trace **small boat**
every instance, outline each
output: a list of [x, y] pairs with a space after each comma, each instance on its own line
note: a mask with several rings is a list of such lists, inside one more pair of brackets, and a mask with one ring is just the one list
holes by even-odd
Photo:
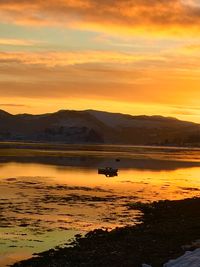
[[99, 168], [98, 170], [98, 174], [102, 174], [106, 176], [107, 177], [113, 177], [118, 175], [118, 169], [115, 169], [111, 167], [108, 167], [104, 168]]

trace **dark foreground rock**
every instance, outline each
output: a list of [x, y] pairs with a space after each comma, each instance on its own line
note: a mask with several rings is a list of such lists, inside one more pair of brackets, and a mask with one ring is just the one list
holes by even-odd
[[[175, 258], [183, 254], [186, 248], [186, 245], [190, 245], [194, 241], [200, 238], [200, 198], [194, 198], [177, 201], [161, 201], [150, 204], [142, 204], [138, 203], [130, 205], [130, 208], [138, 209], [143, 212], [142, 221], [140, 225], [130, 227], [118, 228], [110, 232], [100, 230], [96, 230], [89, 233], [84, 237], [77, 236], [73, 244], [69, 247], [54, 249], [41, 253], [36, 257], [13, 265], [13, 267], [63, 267], [67, 266], [74, 267], [131, 267], [141, 267], [142, 262], [150, 264], [154, 267], [160, 267], [171, 258]], [[189, 249], [194, 249], [195, 245], [191, 245]]]

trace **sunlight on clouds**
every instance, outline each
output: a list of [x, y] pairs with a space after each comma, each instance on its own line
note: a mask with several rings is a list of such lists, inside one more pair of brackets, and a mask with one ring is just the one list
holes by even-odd
[[2, 22], [10, 22], [20, 24], [52, 26], [53, 25], [59, 25], [65, 27], [75, 27], [95, 31], [99, 31], [115, 33], [124, 32], [124, 34], [157, 34], [161, 35], [176, 34], [190, 34], [193, 32], [199, 32], [199, 28], [198, 26], [200, 21], [199, 12], [199, 6], [197, 1], [170, 0], [166, 1], [163, 0], [159, 1], [151, 0], [150, 2], [145, 0], [127, 0], [121, 1], [109, 0], [111, 1], [104, 0], [100, 1], [94, 0], [72, 0], [68, 1], [64, 0], [54, 1], [56, 0], [46, 1], [37, 0], [33, 2], [27, 1], [19, 1], [15, 0], [7, 1], [4, 0], [0, 2], [0, 17]]
[[0, 5], [0, 65], [0, 82], [1, 106], [15, 113], [24, 111], [36, 113], [48, 112], [63, 108], [78, 109], [86, 109], [90, 108], [135, 114], [161, 114], [200, 122], [200, 110], [191, 110], [192, 106], [198, 107], [200, 103], [200, 27], [200, 6], [198, 0], [125, 0], [121, 1], [111, 0], [54, 0], [44, 1], [38, 0], [32, 1], [22, 0], [1, 0]]
[[152, 60], [163, 60], [163, 57], [158, 55], [157, 56], [149, 55], [148, 58], [144, 55], [140, 55], [132, 53], [124, 53], [108, 51], [96, 51], [72, 52], [49, 52], [33, 53], [29, 52], [7, 53], [0, 53], [0, 62], [2, 61], [7, 62], [5, 61], [21, 62], [25, 64], [38, 64], [45, 65], [49, 67], [59, 66], [63, 66], [88, 63], [120, 63], [124, 64], [128, 63], [132, 63], [147, 60], [145, 59]]
[[200, 7], [200, 3], [199, 0], [181, 0], [181, 2], [185, 5], [191, 6], [194, 7]]

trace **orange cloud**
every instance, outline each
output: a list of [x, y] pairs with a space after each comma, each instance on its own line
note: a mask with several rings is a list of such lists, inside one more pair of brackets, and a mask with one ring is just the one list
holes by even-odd
[[200, 15], [200, 7], [197, 0], [132, 0], [125, 0], [121, 1], [111, 0], [50, 0], [46, 1], [40, 0], [31, 1], [25, 0], [0, 0], [0, 20], [3, 22], [9, 22], [21, 24], [42, 25], [58, 25], [103, 31], [110, 31], [117, 34], [120, 29], [125, 33], [138, 33], [144, 31], [147, 33], [162, 33], [183, 34], [187, 31], [187, 34], [192, 31], [199, 31]]
[[[152, 55], [145, 56], [123, 53], [104, 51], [94, 51], [92, 52], [84, 52], [32, 53], [25, 52], [17, 53], [0, 53], [0, 95], [3, 97], [13, 97], [46, 98], [48, 99], [56, 97], [65, 98], [72, 97], [77, 98], [110, 100], [132, 102], [151, 103], [174, 104], [186, 103], [191, 105], [195, 104], [198, 105], [198, 100], [200, 96], [199, 85], [200, 87], [200, 77], [196, 69], [199, 63], [199, 58], [193, 59], [172, 56]], [[188, 60], [187, 65], [185, 64], [186, 59]]]
[[[0, 52], [0, 63], [7, 62], [5, 61], [12, 62], [20, 62], [24, 64], [35, 65], [44, 65], [48, 67], [63, 66], [73, 65], [80, 64], [102, 63], [106, 63], [117, 64], [115, 63], [124, 64], [129, 64], [137, 62], [146, 61], [161, 61], [165, 58], [160, 55], [142, 55], [134, 53], [126, 53], [107, 51], [92, 51], [72, 52], [68, 52], [14, 52], [16, 53], [10, 52]], [[0, 42], [1, 44], [1, 39]]]

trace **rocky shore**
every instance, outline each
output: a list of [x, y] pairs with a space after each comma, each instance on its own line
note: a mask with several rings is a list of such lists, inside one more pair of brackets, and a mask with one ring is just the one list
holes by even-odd
[[90, 232], [83, 237], [78, 235], [70, 246], [50, 250], [39, 254], [32, 258], [13, 265], [12, 267], [90, 267], [103, 267], [107, 266], [120, 267], [140, 267], [145, 263], [155, 267], [160, 267], [169, 260], [183, 255], [186, 250], [193, 250], [198, 248], [199, 244], [196, 240], [200, 239], [200, 198], [193, 198], [184, 200], [172, 201], [164, 201], [154, 202], [150, 204], [136, 203], [129, 204], [129, 208], [140, 210], [143, 214], [141, 219], [142, 223], [135, 226], [119, 228], [117, 228], [109, 232], [99, 229]]

